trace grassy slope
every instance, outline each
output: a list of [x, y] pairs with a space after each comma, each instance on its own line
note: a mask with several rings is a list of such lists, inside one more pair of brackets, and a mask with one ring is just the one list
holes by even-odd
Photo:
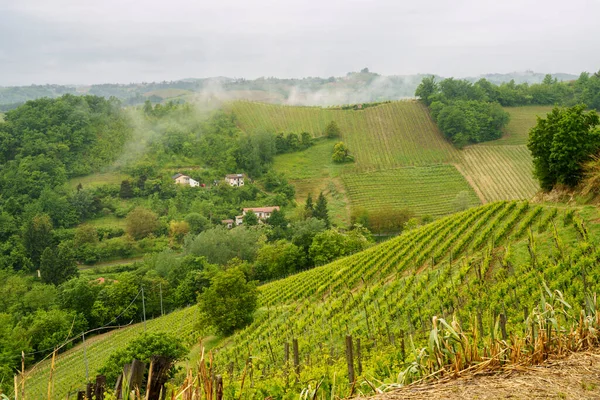
[[498, 140], [468, 147], [463, 150], [463, 158], [459, 167], [476, 191], [481, 194], [484, 202], [512, 199], [531, 199], [540, 188], [532, 173], [532, 157], [526, 146], [530, 129], [535, 126], [538, 116], [543, 116], [553, 108], [546, 106], [527, 106], [525, 107], [509, 107], [505, 109], [510, 113], [511, 119], [502, 138]]
[[[394, 381], [399, 371], [399, 340], [392, 341], [408, 331], [419, 344], [425, 337], [432, 315], [452, 316], [451, 309], [466, 325], [472, 312], [482, 300], [485, 331], [489, 331], [491, 311], [500, 305], [508, 317], [508, 327], [514, 330], [523, 318], [522, 306], [531, 308], [537, 300], [542, 275], [551, 287], [561, 289], [568, 296], [577, 296], [579, 276], [575, 267], [557, 271], [552, 264], [540, 264], [541, 269], [529, 268], [527, 228], [531, 226], [540, 259], [557, 256], [551, 228], [539, 229], [540, 221], [554, 221], [565, 254], [581, 242], [572, 224], [563, 224], [564, 210], [554, 211], [554, 207], [528, 205], [522, 202], [490, 204], [445, 218], [347, 258], [260, 287], [260, 307], [253, 324], [217, 345], [222, 348], [217, 355], [216, 363], [219, 374], [231, 362], [235, 362], [236, 380], [240, 379], [245, 357], [250, 353], [259, 371], [265, 366], [266, 375], [254, 373], [254, 391], [281, 381], [281, 373], [284, 369], [279, 360], [283, 358], [283, 343], [294, 337], [299, 339], [302, 366], [300, 382], [317, 381], [324, 375], [339, 377], [338, 385], [345, 385], [343, 338], [347, 332], [363, 340], [363, 362], [365, 375], [386, 382]], [[84, 347], [80, 345], [57, 358], [54, 385], [55, 398], [63, 397], [66, 392], [85, 383]], [[91, 377], [112, 351], [121, 348], [144, 329], [142, 323], [132, 327], [90, 339], [86, 345]], [[185, 339], [193, 337], [196, 308], [192, 307], [148, 322], [147, 331], [171, 331]], [[29, 375], [27, 386], [29, 397], [40, 398], [45, 395], [50, 364], [46, 362]], [[599, 213], [593, 206], [578, 210], [585, 223], [594, 244], [600, 236]], [[473, 291], [477, 280], [474, 270], [486, 256], [491, 263], [485, 278], [485, 298]], [[506, 271], [501, 265], [507, 243], [511, 243], [510, 268]], [[588, 277], [595, 289], [600, 281], [597, 271]], [[487, 244], [493, 244], [494, 250], [488, 253]]]
[[[278, 156], [274, 168], [285, 173], [298, 188], [298, 200], [302, 201], [310, 190], [314, 193], [332, 182], [339, 188], [340, 177], [347, 192], [347, 204], [351, 206], [386, 207], [408, 206], [419, 214], [443, 215], [453, 211], [452, 199], [461, 191], [466, 191], [472, 199], [476, 196], [483, 202], [531, 198], [539, 188], [532, 175], [530, 155], [525, 145], [529, 130], [535, 123], [536, 117], [548, 111], [549, 107], [520, 107], [507, 109], [511, 114], [511, 120], [502, 139], [481, 145], [469, 146], [461, 152], [446, 142], [422, 105], [413, 101], [402, 101], [378, 106], [359, 111], [330, 109], [315, 107], [295, 107], [247, 102], [235, 102], [226, 106], [235, 113], [242, 128], [249, 132], [265, 129], [277, 132], [294, 131], [307, 131], [318, 137], [322, 135], [326, 124], [334, 119], [341, 128], [342, 138], [356, 158], [355, 163], [341, 167], [331, 163], [330, 156], [334, 141], [325, 141], [303, 152]], [[457, 174], [440, 167], [440, 174], [423, 186], [428, 192], [411, 190], [407, 185], [413, 177], [430, 176], [431, 166], [441, 164], [455, 167], [464, 175], [466, 182], [446, 178]], [[401, 168], [406, 166], [427, 167], [422, 170], [409, 170]], [[341, 202], [333, 211], [340, 216]], [[367, 200], [374, 197], [378, 200]]]

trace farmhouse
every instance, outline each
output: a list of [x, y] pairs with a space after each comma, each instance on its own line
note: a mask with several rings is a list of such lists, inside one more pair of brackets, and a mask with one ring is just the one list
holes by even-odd
[[227, 228], [230, 229], [234, 226], [235, 225], [233, 225], [235, 221], [231, 219], [225, 219], [220, 222], [225, 225], [226, 225]]
[[235, 186], [239, 187], [244, 185], [244, 175], [242, 174], [228, 174], [225, 179], [231, 186]]
[[185, 185], [193, 187], [199, 187], [200, 183], [186, 175], [179, 173], [172, 176], [172, 179], [174, 179], [176, 184]]
[[264, 207], [248, 208], [244, 208], [242, 215], [236, 216], [235, 222], [237, 226], [243, 224], [243, 218], [247, 212], [252, 211], [258, 216], [259, 222], [263, 222], [270, 217], [274, 210], [280, 210], [280, 206], [274, 206], [270, 207]]

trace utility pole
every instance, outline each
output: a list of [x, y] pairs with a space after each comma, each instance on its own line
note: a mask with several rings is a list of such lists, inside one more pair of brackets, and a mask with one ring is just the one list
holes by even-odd
[[162, 293], [162, 282], [159, 282], [160, 296], [160, 302], [161, 312], [161, 316], [164, 316], [163, 302]]
[[145, 306], [144, 289], [142, 285], [141, 290], [142, 297], [143, 309], [143, 317], [144, 327], [144, 331], [146, 331], [146, 315]]
[[89, 381], [89, 370], [87, 354], [87, 348], [85, 338], [85, 333], [83, 333], [82, 336], [83, 345], [84, 355], [85, 366], [86, 378], [86, 383], [90, 382]]

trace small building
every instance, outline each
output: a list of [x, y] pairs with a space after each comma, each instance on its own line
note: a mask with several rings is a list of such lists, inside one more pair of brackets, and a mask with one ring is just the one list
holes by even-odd
[[243, 218], [247, 212], [252, 211], [257, 215], [259, 222], [263, 222], [268, 219], [275, 210], [279, 211], [281, 207], [277, 206], [272, 206], [270, 207], [266, 207], [244, 208], [242, 214], [243, 215], [236, 216], [235, 221], [236, 225], [241, 225], [243, 222]]
[[234, 225], [235, 221], [231, 219], [225, 219], [221, 221], [228, 229], [231, 229]]
[[173, 174], [172, 179], [174, 179], [176, 184], [184, 185], [192, 187], [199, 187], [200, 183], [197, 181], [186, 175], [179, 173], [178, 173], [174, 175]]
[[242, 174], [227, 174], [225, 180], [230, 184], [228, 185], [238, 187], [240, 186], [244, 186], [244, 175]]

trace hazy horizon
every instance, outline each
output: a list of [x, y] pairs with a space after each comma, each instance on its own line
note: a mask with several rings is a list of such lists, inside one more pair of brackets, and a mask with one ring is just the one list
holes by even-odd
[[600, 11], [600, 1], [578, 0], [567, 3], [554, 0], [545, 2], [512, 0], [499, 3], [488, 1], [460, 1], [449, 4], [440, 0], [423, 3], [382, 0], [370, 1], [287, 1], [261, 0], [250, 3], [233, 0], [207, 4], [185, 0], [175, 0], [170, 3], [108, 0], [103, 2], [64, 0], [22, 0], [12, 3], [0, 0], [0, 56], [0, 87], [37, 84], [63, 84], [84, 85], [106, 83], [156, 82], [222, 76], [251, 79], [262, 77], [292, 78], [341, 76], [365, 67], [382, 75], [407, 75], [431, 73], [443, 76], [467, 77], [490, 73], [506, 73], [527, 71], [578, 74], [583, 71], [595, 72], [600, 68], [600, 54], [592, 51], [600, 29], [595, 17]]

